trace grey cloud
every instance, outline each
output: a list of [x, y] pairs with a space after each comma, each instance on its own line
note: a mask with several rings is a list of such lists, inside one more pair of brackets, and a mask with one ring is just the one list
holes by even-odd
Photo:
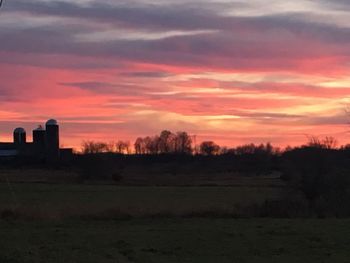
[[[221, 15], [222, 12], [237, 5], [242, 7], [243, 3], [212, 3], [203, 1], [199, 3], [197, 2], [191, 2], [184, 4], [177, 4], [171, 3], [164, 5], [129, 4], [109, 5], [108, 3], [94, 2], [89, 5], [80, 5], [76, 3], [71, 3], [58, 1], [44, 2], [31, 2], [20, 0], [14, 0], [9, 7], [10, 11], [16, 12], [21, 11], [36, 15], [51, 15], [60, 17], [77, 18], [104, 23], [109, 23], [109, 25], [121, 26], [122, 28], [156, 30], [183, 30], [206, 29], [213, 29], [233, 31], [238, 33], [242, 30], [269, 30], [275, 28], [281, 28], [299, 34], [307, 33], [311, 31], [315, 33], [319, 32], [323, 34], [333, 30], [333, 26], [318, 24], [308, 20], [311, 14], [299, 13], [288, 13], [277, 15], [269, 15], [253, 17], [243, 17], [225, 16]], [[348, 29], [340, 32], [349, 34]]]
[[17, 99], [15, 94], [11, 93], [7, 90], [4, 88], [0, 86], [0, 102], [7, 102], [12, 101], [16, 101], [19, 99]]
[[163, 72], [128, 72], [126, 73], [122, 73], [119, 75], [124, 76], [130, 77], [143, 78], [162, 78], [172, 76], [172, 74], [171, 73]]
[[346, 10], [350, 10], [350, 2], [347, 0], [321, 0], [320, 3], [326, 7], [343, 11]]
[[[297, 126], [304, 125], [321, 126], [326, 125], [342, 125], [347, 126], [349, 122], [348, 117], [343, 114], [334, 115], [330, 116], [308, 116], [306, 115], [302, 116], [284, 115], [286, 116], [276, 114], [276, 116], [268, 114], [265, 116], [263, 112], [260, 117], [258, 115], [255, 119], [260, 123], [269, 124], [275, 124], [279, 126], [283, 123], [289, 125], [293, 125]], [[269, 117], [267, 118], [263, 116]]]
[[68, 87], [78, 88], [83, 90], [87, 90], [99, 94], [120, 95], [127, 96], [144, 96], [148, 92], [154, 92], [160, 89], [152, 86], [133, 84], [124, 84], [123, 82], [116, 84], [105, 82], [91, 81], [89, 82], [82, 82], [60, 83], [57, 84]]
[[313, 125], [342, 125], [347, 126], [349, 123], [349, 116], [348, 116], [344, 114], [337, 114], [339, 115], [327, 116], [318, 116], [308, 117], [304, 120], [306, 124]]
[[214, 10], [225, 10], [226, 6], [242, 5], [236, 3], [228, 4], [223, 3], [214, 5], [206, 2], [196, 3], [186, 3], [186, 5], [175, 4], [163, 5], [149, 5], [139, 4], [135, 5], [129, 4], [110, 5], [105, 3], [98, 2], [94, 2], [89, 5], [80, 5], [75, 3], [71, 3], [59, 1], [43, 2], [32, 2], [17, 0], [11, 3], [7, 8], [9, 12], [25, 12], [37, 15], [50, 15], [54, 16], [79, 18], [114, 24], [132, 28], [139, 27], [145, 27], [155, 29], [159, 28], [178, 29], [188, 29], [221, 28], [225, 21], [216, 14]]
[[[220, 29], [219, 33], [187, 36], [178, 36], [165, 39], [144, 41], [123, 40], [94, 43], [88, 42], [77, 42], [76, 35], [83, 33], [93, 32], [97, 29], [89, 23], [83, 21], [62, 23], [52, 26], [44, 26], [22, 30], [12, 30], [0, 29], [1, 46], [2, 50], [27, 54], [43, 54], [74, 55], [88, 57], [113, 58], [119, 61], [138, 61], [159, 64], [200, 66], [248, 69], [276, 69], [291, 69], [297, 65], [299, 59], [319, 58], [326, 55], [350, 57], [350, 30], [333, 26], [309, 22], [305, 14], [287, 14], [275, 16], [251, 17], [224, 17], [218, 14], [225, 5], [218, 4], [212, 11], [206, 2], [193, 11], [195, 4], [182, 6], [176, 5], [121, 5], [113, 6], [101, 3], [88, 6], [64, 2], [32, 2], [17, 0], [9, 3], [8, 9], [15, 12], [19, 11], [36, 15], [51, 15], [74, 18], [82, 18], [99, 22], [107, 29], [111, 29], [115, 26], [128, 27], [134, 30], [203, 29]], [[134, 73], [140, 77], [152, 77], [151, 74]]]
[[86, 90], [100, 94], [111, 94], [130, 93], [129, 87], [126, 85], [120, 84], [122, 85], [117, 85], [105, 82], [74, 82], [70, 83], [57, 83], [63, 86], [69, 87], [73, 87], [81, 89]]

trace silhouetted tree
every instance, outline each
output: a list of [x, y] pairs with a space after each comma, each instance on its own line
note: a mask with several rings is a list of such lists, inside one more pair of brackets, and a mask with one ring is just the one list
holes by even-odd
[[175, 151], [176, 153], [185, 154], [190, 154], [193, 152], [192, 145], [192, 138], [185, 132], [177, 132], [175, 140]]
[[225, 155], [230, 153], [230, 149], [228, 147], [224, 146], [220, 148], [219, 154], [221, 155]]
[[88, 141], [83, 141], [82, 144], [82, 152], [85, 154], [94, 154], [106, 152], [110, 152], [110, 145], [106, 143], [102, 142]]
[[144, 138], [145, 148], [146, 149], [146, 153], [151, 154], [158, 154], [159, 152], [159, 136], [150, 137], [148, 136]]
[[334, 137], [328, 136], [324, 138], [322, 142], [326, 149], [334, 149], [336, 148], [338, 144], [337, 140]]
[[167, 130], [163, 130], [160, 134], [152, 137], [148, 136], [143, 138], [141, 137], [137, 138], [134, 144], [135, 154], [167, 154], [174, 153], [187, 154], [191, 154], [193, 150], [192, 147], [192, 137], [185, 132], [178, 132], [175, 134]]
[[130, 142], [126, 141], [119, 140], [118, 142], [117, 140], [116, 147], [116, 152], [121, 154], [130, 153]]
[[148, 136], [144, 138], [138, 137], [135, 142], [134, 145], [135, 153], [138, 154], [155, 154], [159, 153], [159, 137], [157, 136], [152, 137]]
[[220, 150], [220, 146], [215, 143], [212, 141], [205, 141], [200, 144], [200, 153], [204, 155], [213, 155], [218, 154]]
[[144, 154], [146, 153], [146, 149], [144, 139], [140, 137], [138, 137], [135, 142], [134, 145], [135, 153], [138, 154]]
[[319, 139], [319, 138], [315, 136], [310, 136], [307, 145], [309, 147], [324, 149], [335, 149], [337, 146], [337, 141], [334, 137], [328, 136], [323, 139]]
[[166, 154], [172, 152], [174, 148], [175, 139], [175, 135], [171, 132], [167, 130], [163, 130], [158, 138], [158, 147], [159, 153]]
[[278, 148], [273, 147], [270, 143], [257, 145], [256, 145], [252, 143], [250, 144], [248, 144], [236, 147], [235, 152], [238, 155], [256, 154], [260, 154], [271, 155], [280, 153], [280, 149]]
[[107, 152], [111, 153], [115, 151], [115, 142], [111, 141], [112, 142], [106, 143], [106, 152]]
[[244, 145], [236, 147], [235, 151], [237, 155], [239, 155], [254, 154], [256, 151], [256, 146], [253, 144], [248, 144]]

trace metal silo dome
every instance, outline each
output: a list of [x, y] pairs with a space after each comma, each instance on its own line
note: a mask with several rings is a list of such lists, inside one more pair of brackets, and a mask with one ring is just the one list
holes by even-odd
[[44, 131], [44, 129], [42, 125], [40, 125], [35, 129], [33, 130], [35, 131]]
[[18, 128], [16, 128], [13, 133], [13, 142], [17, 145], [21, 145], [26, 143], [26, 132], [24, 128], [20, 127]]
[[19, 134], [21, 134], [26, 133], [25, 129], [21, 127], [19, 127], [15, 129], [14, 132], [14, 133]]
[[46, 122], [46, 126], [54, 126], [58, 125], [58, 124], [57, 120], [53, 119], [51, 119]]

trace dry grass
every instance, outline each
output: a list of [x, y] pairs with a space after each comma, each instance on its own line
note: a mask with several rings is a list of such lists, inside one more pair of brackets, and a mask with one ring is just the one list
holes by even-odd
[[11, 211], [21, 217], [34, 218], [52, 218], [85, 217], [115, 218], [126, 217], [162, 217], [166, 216], [181, 217], [208, 215], [219, 217], [225, 215], [233, 216], [242, 214], [242, 208], [262, 203], [268, 199], [279, 199], [284, 189], [273, 187], [139, 187], [104, 185], [68, 185], [46, 184], [25, 184], [0, 184], [0, 211]]
[[90, 263], [135, 262], [149, 263], [168, 262], [209, 263], [213, 262], [228, 263], [234, 262], [255, 263], [275, 262], [292, 263], [298, 262], [313, 263], [325, 262], [340, 263], [349, 262], [350, 254], [350, 220], [314, 220], [238, 219], [205, 219], [201, 218], [181, 219], [150, 219], [114, 220], [104, 220], [26, 221], [8, 222], [0, 220], [0, 231], [2, 235], [0, 242], [0, 263], [58, 263], [65, 262], [69, 263], [78, 262]]

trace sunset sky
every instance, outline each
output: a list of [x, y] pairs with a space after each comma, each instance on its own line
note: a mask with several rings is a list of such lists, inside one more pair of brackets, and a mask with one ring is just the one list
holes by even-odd
[[79, 148], [82, 140], [99, 140], [108, 141], [120, 139], [134, 141], [136, 137], [156, 134], [165, 129], [176, 131], [184, 130], [197, 136], [198, 140], [213, 140], [222, 145], [231, 146], [250, 142], [259, 143], [271, 142], [279, 146], [293, 145], [305, 143], [308, 136], [335, 136], [341, 144], [350, 143], [350, 116], [345, 112], [350, 103], [350, 0], [289, 1], [275, 0], [196, 0], [192, 1], [178, 0], [5, 0], [0, 12], [0, 141], [10, 141], [13, 128], [23, 125], [28, 133], [39, 124], [50, 118], [57, 118], [61, 126], [62, 145]]

